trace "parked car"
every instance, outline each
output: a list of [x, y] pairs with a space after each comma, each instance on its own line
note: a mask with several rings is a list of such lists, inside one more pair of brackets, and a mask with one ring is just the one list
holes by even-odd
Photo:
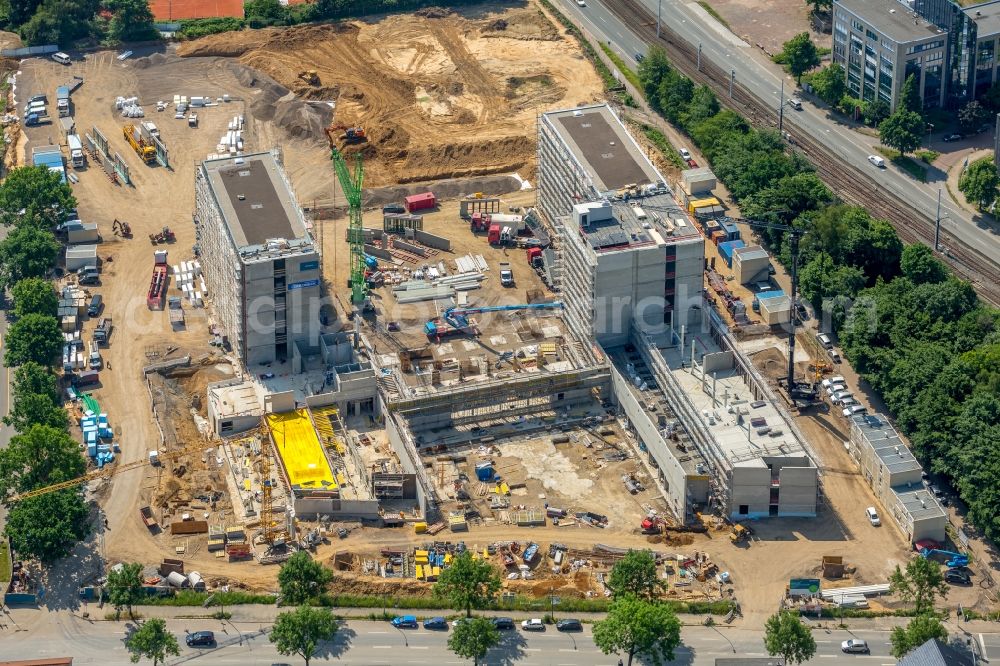
[[692, 159], [690, 153], [687, 149], [682, 147], [678, 151], [681, 156], [685, 161], [688, 160]]
[[435, 617], [424, 620], [423, 625], [424, 629], [441, 630], [447, 630], [448, 626], [447, 620], [443, 617]]
[[842, 414], [846, 417], [856, 416], [861, 415], [867, 415], [867, 408], [859, 404], [855, 404], [850, 406], [843, 409]]
[[186, 636], [186, 645], [193, 647], [202, 647], [211, 646], [215, 644], [214, 632], [210, 631], [200, 631], [196, 632], [190, 633]]
[[846, 384], [845, 377], [837, 375], [823, 380], [821, 385], [825, 388], [827, 388], [834, 384]]
[[929, 484], [928, 489], [934, 496], [939, 498], [944, 495], [943, 491], [934, 484]]
[[872, 526], [880, 526], [881, 522], [875, 507], [869, 507], [865, 509], [865, 514]]
[[557, 622], [556, 625], [557, 630], [566, 632], [570, 631], [574, 632], [583, 630], [582, 623], [577, 619], [564, 619]]
[[861, 639], [849, 639], [841, 643], [842, 652], [849, 653], [859, 653], [868, 654], [870, 651], [866, 641]]
[[846, 399], [839, 404], [842, 409], [848, 409], [855, 406], [859, 404], [855, 399], [851, 398], [852, 399]]
[[496, 617], [491, 619], [495, 627], [499, 630], [511, 630], [515, 628], [514, 622], [511, 618], [505, 617]]
[[953, 568], [946, 571], [944, 577], [945, 581], [949, 583], [963, 585], [972, 585], [971, 579], [967, 571], [960, 570]]
[[942, 138], [944, 142], [953, 142], [961, 140], [964, 138], [964, 135], [957, 133], [953, 133]]
[[835, 392], [831, 395], [831, 399], [834, 404], [837, 404], [846, 399], [849, 398], [853, 399], [854, 397], [852, 392], [846, 389]]
[[470, 619], [471, 618], [461, 617], [456, 619], [451, 622], [451, 626], [454, 628], [459, 626], [459, 625], [469, 621]]
[[831, 339], [826, 333], [821, 333], [816, 336], [817, 341], [823, 346], [823, 348], [828, 350], [833, 347], [833, 343]]
[[826, 391], [829, 396], [832, 396], [837, 393], [847, 391], [847, 386], [843, 383], [835, 383], [837, 384], [832, 384], [826, 387]]
[[521, 628], [525, 631], [545, 631], [545, 625], [541, 618], [532, 618], [521, 622]]
[[400, 628], [418, 628], [418, 623], [416, 617], [412, 615], [408, 615], [404, 616], [398, 616], [392, 619], [391, 623], [393, 627]]

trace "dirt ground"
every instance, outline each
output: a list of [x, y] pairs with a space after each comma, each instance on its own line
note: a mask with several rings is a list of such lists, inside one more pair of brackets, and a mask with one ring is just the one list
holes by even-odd
[[[185, 57], [228, 56], [272, 79], [279, 87], [260, 82], [261, 97], [250, 105], [254, 115], [282, 112], [269, 103], [280, 102], [288, 90], [306, 99], [335, 104], [335, 123], [366, 128], [370, 141], [362, 147], [366, 158], [366, 184], [377, 185], [517, 171], [530, 178], [535, 158], [533, 131], [537, 112], [600, 100], [601, 82], [573, 42], [561, 35], [532, 2], [504, 2], [447, 13], [437, 11], [389, 16], [374, 21], [308, 26], [217, 35], [183, 44], [178, 52]], [[320, 146], [327, 143], [318, 126], [301, 130]], [[315, 69], [320, 85], [312, 85], [297, 77], [304, 69]], [[297, 184], [300, 200], [315, 196]]]
[[719, 13], [728, 24], [733, 32], [753, 46], [764, 49], [771, 54], [779, 53], [784, 43], [800, 32], [808, 31], [813, 41], [822, 46], [829, 46], [831, 41], [830, 34], [823, 35], [813, 31], [809, 17], [809, 6], [798, 0], [709, 0], [708, 4]]

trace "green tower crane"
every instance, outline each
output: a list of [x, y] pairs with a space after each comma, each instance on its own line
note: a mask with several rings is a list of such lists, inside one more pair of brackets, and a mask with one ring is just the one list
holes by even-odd
[[361, 197], [364, 174], [362, 152], [355, 153], [355, 166], [353, 176], [350, 172], [343, 156], [337, 148], [331, 135], [331, 158], [342, 189], [349, 205], [349, 221], [348, 236], [350, 248], [350, 280], [352, 296], [352, 303], [359, 305], [363, 303], [367, 294], [367, 284], [365, 278], [364, 245], [361, 206]]

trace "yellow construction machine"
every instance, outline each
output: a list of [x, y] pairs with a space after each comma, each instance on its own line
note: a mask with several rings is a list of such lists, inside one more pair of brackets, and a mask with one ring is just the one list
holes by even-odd
[[320, 79], [317, 70], [305, 70], [298, 73], [298, 78], [304, 81], [310, 85], [316, 86], [320, 85]]
[[156, 160], [156, 149], [151, 143], [146, 141], [142, 135], [141, 130], [131, 123], [126, 123], [123, 128], [123, 134], [129, 144], [145, 164], [149, 164]]

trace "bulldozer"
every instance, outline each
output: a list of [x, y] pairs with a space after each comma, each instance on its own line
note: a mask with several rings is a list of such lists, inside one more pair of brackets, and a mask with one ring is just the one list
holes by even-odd
[[729, 536], [731, 543], [736, 544], [742, 543], [743, 541], [749, 542], [752, 533], [751, 529], [741, 524], [737, 523], [731, 527], [731, 530]]
[[298, 73], [298, 78], [304, 81], [310, 85], [316, 86], [320, 85], [320, 80], [317, 70], [305, 70]]

